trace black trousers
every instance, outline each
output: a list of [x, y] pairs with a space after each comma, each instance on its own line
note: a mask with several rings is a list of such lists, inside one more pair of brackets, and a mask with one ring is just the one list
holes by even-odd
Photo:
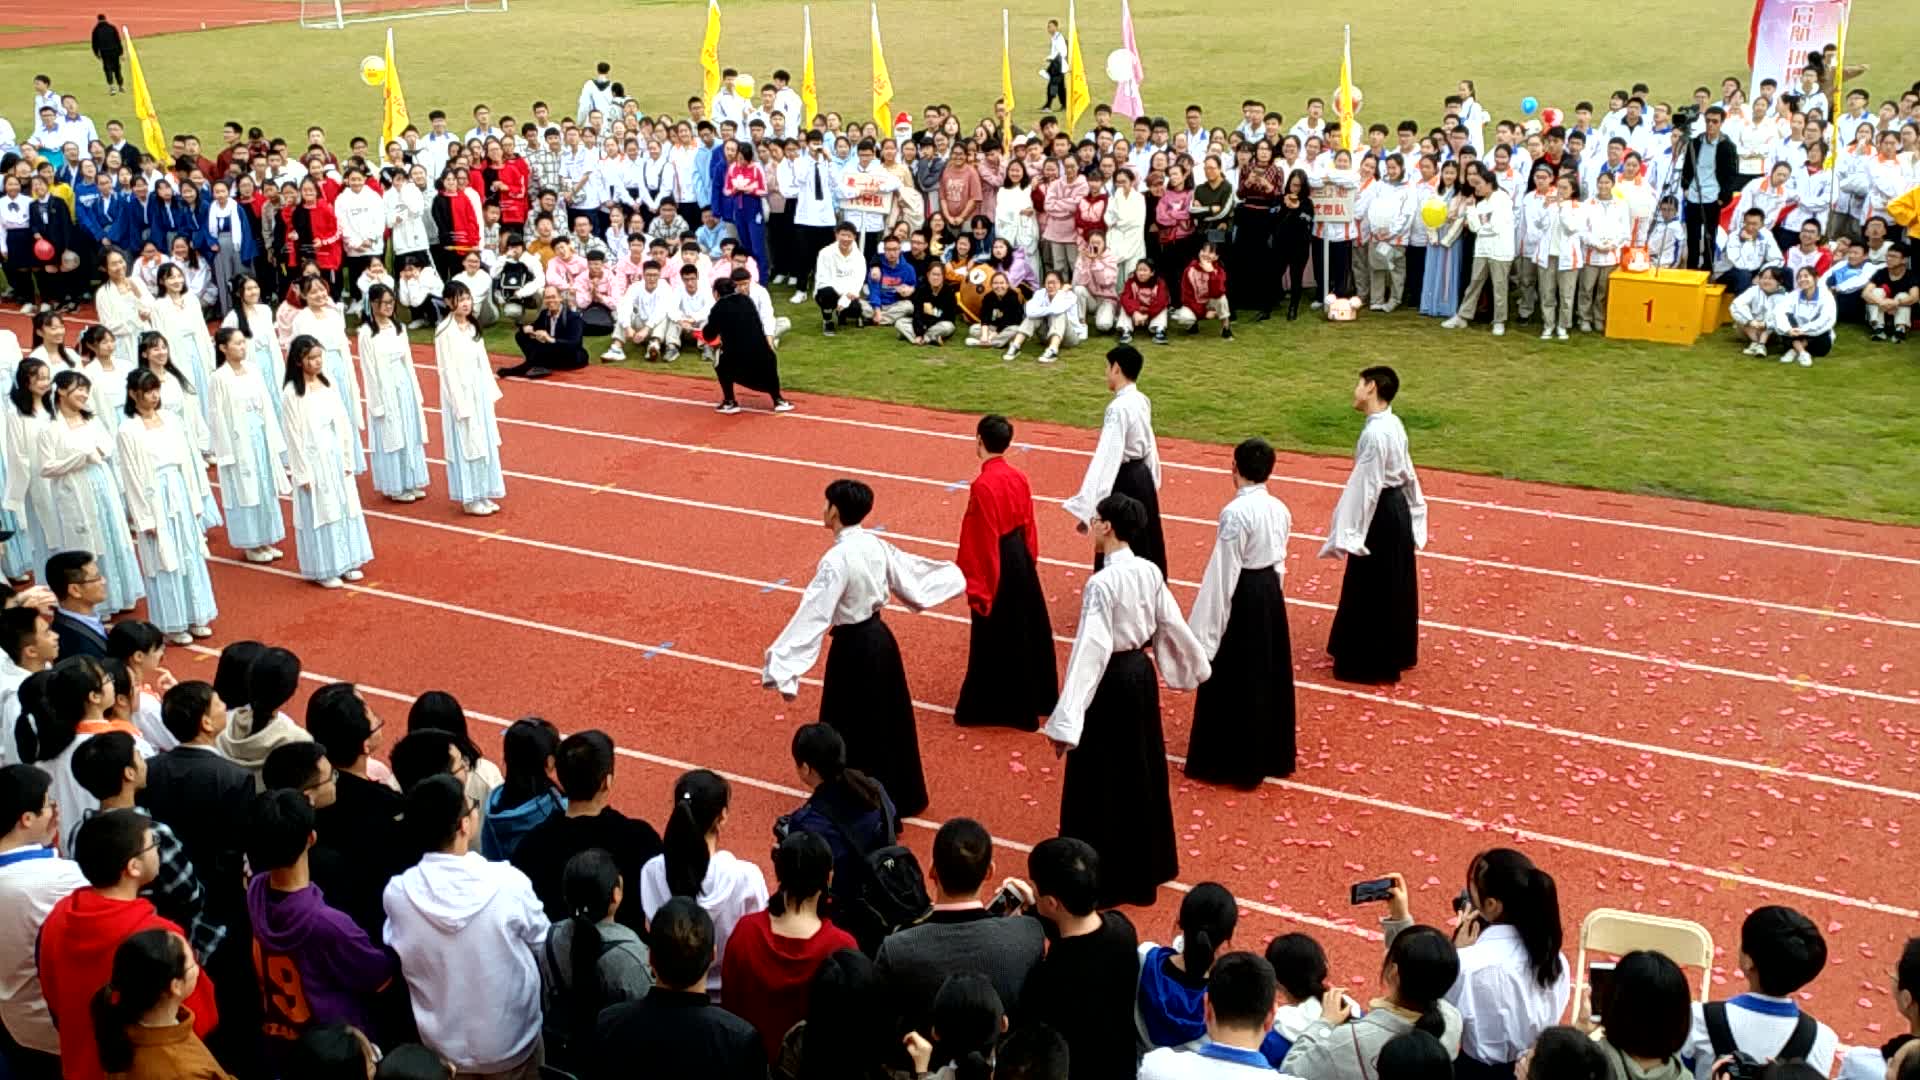
[[1057, 67], [1050, 65], [1046, 93], [1046, 100], [1042, 110], [1053, 108], [1056, 99], [1062, 109], [1067, 105], [1067, 96], [1064, 72]]
[[107, 85], [111, 89], [117, 88], [124, 89], [124, 84], [121, 67], [122, 58], [120, 54], [112, 54], [100, 58]]
[[[722, 394], [722, 400], [726, 402], [736, 402], [734, 381], [725, 377], [716, 375]], [[776, 375], [774, 384], [767, 392], [770, 398], [776, 403], [781, 402], [782, 398]]]
[[1692, 268], [1711, 271], [1716, 247], [1718, 222], [1720, 214], [1726, 203], [1724, 196], [1709, 203], [1688, 201], [1685, 206], [1685, 218], [1689, 260]]
[[1353, 251], [1353, 240], [1324, 241], [1316, 237], [1311, 240], [1310, 249], [1315, 279], [1322, 299], [1328, 295], [1341, 296], [1353, 296], [1351, 264]]
[[798, 287], [804, 287], [811, 277], [815, 259], [826, 246], [834, 242], [834, 227], [830, 225], [809, 225], [794, 223], [792, 229], [790, 248], [794, 248], [794, 258], [789, 272], [794, 276]]
[[861, 318], [858, 300], [854, 301], [843, 312], [838, 309], [840, 294], [831, 288], [823, 287], [815, 291], [814, 298], [821, 311], [823, 319], [828, 320], [838, 319], [840, 323], [857, 322]]
[[350, 255], [344, 257], [342, 275], [342, 298], [349, 301], [357, 297], [357, 283], [361, 274], [365, 272], [377, 257], [370, 255], [356, 256]]
[[766, 227], [768, 242], [772, 248], [771, 260], [762, 260], [762, 271], [770, 281], [772, 277], [797, 273], [800, 264], [797, 259], [798, 249], [795, 244], [794, 229], [795, 204], [790, 201], [785, 208], [769, 216]]

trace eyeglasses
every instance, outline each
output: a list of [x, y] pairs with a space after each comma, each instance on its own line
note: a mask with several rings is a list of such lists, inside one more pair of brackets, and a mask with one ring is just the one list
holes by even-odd
[[304, 786], [300, 789], [303, 793], [312, 791], [336, 782], [340, 775], [340, 771], [334, 766], [326, 776]]

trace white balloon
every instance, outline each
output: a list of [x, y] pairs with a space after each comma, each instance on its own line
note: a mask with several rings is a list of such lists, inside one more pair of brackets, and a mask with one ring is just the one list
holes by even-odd
[[1117, 83], [1133, 81], [1135, 69], [1134, 54], [1122, 47], [1110, 53], [1106, 61], [1106, 71], [1109, 79]]

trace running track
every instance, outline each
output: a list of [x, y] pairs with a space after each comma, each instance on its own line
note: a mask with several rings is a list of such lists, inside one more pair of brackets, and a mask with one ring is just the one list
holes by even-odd
[[[1417, 917], [1440, 921], [1471, 854], [1495, 843], [1521, 845], [1559, 879], [1572, 954], [1579, 917], [1594, 906], [1623, 906], [1703, 921], [1723, 950], [1715, 982], [1739, 981], [1730, 952], [1745, 910], [1775, 901], [1799, 906], [1829, 930], [1831, 959], [1809, 1006], [1847, 1037], [1877, 1044], [1890, 1016], [1885, 977], [1920, 908], [1903, 881], [1902, 823], [1920, 800], [1920, 531], [1426, 472], [1433, 534], [1422, 564], [1422, 664], [1403, 686], [1379, 692], [1332, 683], [1323, 646], [1339, 565], [1314, 558], [1346, 463], [1285, 454], [1272, 488], [1295, 513], [1287, 579], [1299, 684], [1301, 771], [1250, 794], [1173, 781], [1182, 875], [1152, 911], [1134, 913], [1144, 936], [1169, 941], [1180, 888], [1208, 879], [1226, 883], [1245, 904], [1243, 947], [1304, 927], [1327, 945], [1338, 977], [1370, 990], [1378, 967], [1375, 913], [1346, 906], [1345, 884], [1398, 869], [1410, 877]], [[628, 810], [657, 817], [680, 770], [701, 764], [734, 778], [736, 800], [726, 843], [764, 862], [771, 821], [802, 798], [785, 749], [789, 730], [814, 715], [816, 682], [791, 706], [757, 687], [757, 667], [828, 539], [817, 523], [821, 487], [838, 474], [865, 478], [879, 494], [871, 521], [907, 550], [949, 557], [974, 465], [970, 417], [801, 394], [795, 414], [715, 415], [708, 385], [649, 373], [597, 370], [538, 383], [508, 382], [501, 412], [510, 490], [498, 517], [470, 519], [445, 499], [437, 412], [431, 418], [435, 497], [404, 508], [365, 493], [377, 557], [363, 585], [330, 595], [298, 580], [285, 563], [255, 568], [213, 535], [221, 615], [211, 647], [172, 661], [176, 674], [207, 676], [219, 644], [246, 636], [294, 646], [313, 686], [339, 677], [361, 683], [391, 723], [426, 688], [453, 689], [476, 718], [496, 725], [533, 711], [568, 729], [602, 726], [623, 746], [619, 799]], [[938, 820], [963, 813], [985, 821], [1001, 845], [1000, 873], [1023, 873], [1025, 848], [1054, 831], [1060, 771], [1039, 736], [951, 727], [965, 649], [966, 609], [957, 600], [920, 617], [892, 611], [919, 711], [934, 807], [908, 838], [923, 850]], [[1089, 553], [1057, 503], [1076, 487], [1094, 438], [1090, 431], [1021, 423], [1014, 458], [1035, 482], [1046, 588], [1064, 661]], [[1167, 439], [1163, 503], [1176, 598], [1189, 608], [1229, 486], [1224, 449]], [[1183, 753], [1192, 698], [1165, 697], [1168, 752]], [[438, 406], [430, 349], [418, 351], [428, 406]]]
[[[19, 31], [0, 34], [0, 51], [87, 42], [97, 15], [104, 11], [116, 25], [126, 25], [139, 38], [161, 34], [297, 21], [301, 10], [296, 0], [198, 0], [192, 5], [174, 11], [160, 5], [148, 5], [144, 10], [132, 11], [127, 4], [64, 7], [50, 6], [38, 0], [0, 0], [0, 25], [22, 27]], [[378, 11], [396, 12], [407, 9], [444, 6], [447, 0], [342, 0], [343, 12], [348, 15]]]

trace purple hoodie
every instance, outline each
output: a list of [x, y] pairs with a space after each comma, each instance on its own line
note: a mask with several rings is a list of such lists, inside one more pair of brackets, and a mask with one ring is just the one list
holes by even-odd
[[262, 980], [266, 1012], [262, 1027], [271, 1044], [288, 1045], [310, 1026], [338, 1023], [352, 1024], [376, 1039], [374, 998], [400, 975], [397, 957], [390, 951], [373, 945], [363, 929], [348, 916], [327, 904], [318, 885], [288, 893], [270, 889], [268, 874], [259, 874], [248, 884], [247, 907], [255, 938], [255, 963]]

